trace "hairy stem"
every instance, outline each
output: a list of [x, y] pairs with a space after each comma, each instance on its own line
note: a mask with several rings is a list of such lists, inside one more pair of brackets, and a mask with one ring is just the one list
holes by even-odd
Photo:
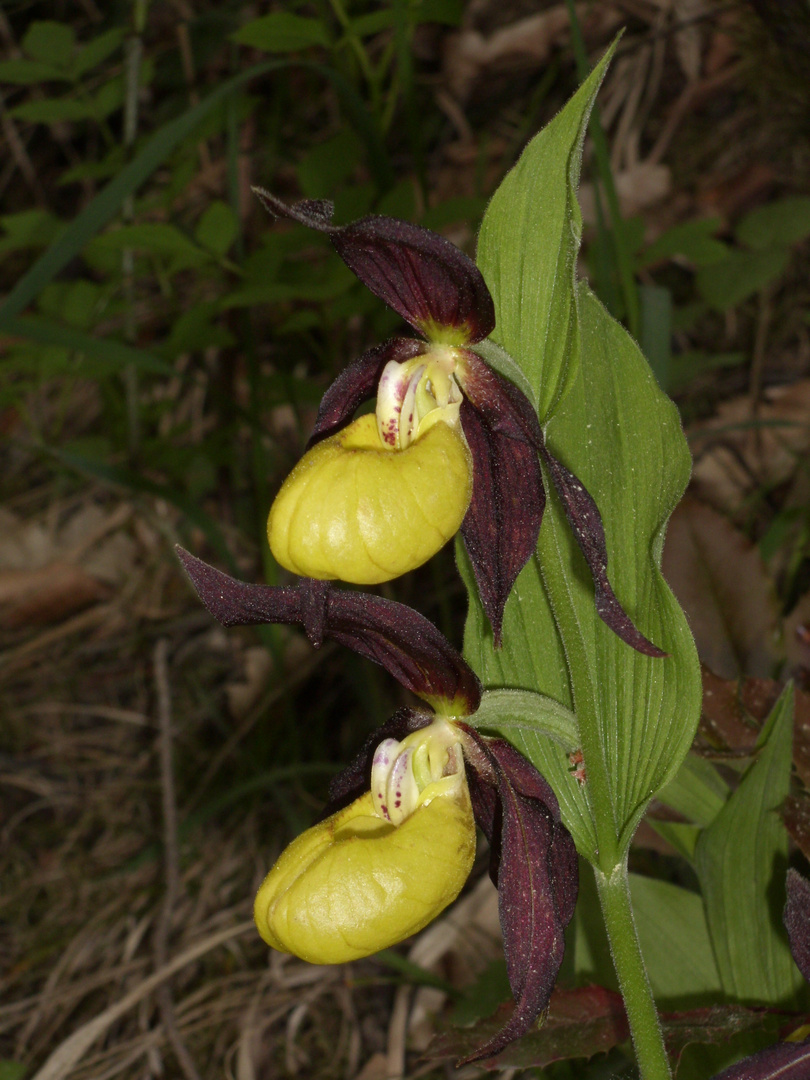
[[626, 857], [607, 875], [594, 866], [595, 878], [613, 960], [625, 1006], [640, 1073], [641, 1080], [671, 1080], [671, 1072], [655, 1005], [639, 944], [631, 907]]

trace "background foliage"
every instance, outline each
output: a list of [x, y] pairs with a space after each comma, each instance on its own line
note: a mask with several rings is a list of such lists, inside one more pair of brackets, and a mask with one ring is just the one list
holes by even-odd
[[[471, 250], [488, 199], [529, 140], [577, 89], [576, 38], [566, 4], [467, 4], [444, 0], [279, 4], [39, 4], [15, 0], [0, 13], [3, 163], [0, 169], [2, 520], [0, 540], [0, 686], [3, 739], [3, 985], [0, 1027], [4, 1077], [33, 1076], [51, 1052], [130, 993], [141, 997], [101, 1027], [70, 1075], [181, 1075], [170, 1019], [202, 1075], [357, 1075], [387, 1060], [408, 1063], [400, 1017], [419, 988], [407, 1045], [426, 1045], [418, 1010], [444, 992], [469, 1021], [506, 997], [483, 884], [460, 904], [461, 935], [441, 926], [404, 952], [332, 973], [270, 959], [245, 925], [255, 884], [282, 843], [316, 816], [329, 774], [398, 703], [388, 680], [352, 656], [327, 649], [314, 655], [295, 633], [220, 632], [198, 608], [172, 561], [175, 540], [249, 579], [277, 580], [263, 537], [272, 492], [300, 454], [322, 390], [347, 361], [397, 328], [396, 318], [360, 287], [317, 235], [272, 224], [248, 193], [257, 182], [285, 198], [334, 197], [339, 222], [372, 210], [418, 220]], [[757, 896], [773, 888], [764, 868], [808, 852], [805, 737], [810, 515], [808, 493], [808, 100], [795, 50], [810, 38], [801, 19], [786, 32], [767, 5], [696, 3], [678, 14], [658, 2], [614, 3], [589, 12], [577, 4], [586, 68], [627, 27], [600, 99], [601, 117], [585, 144], [582, 257], [560, 247], [566, 274], [586, 269], [601, 303], [632, 326], [663, 388], [675, 394], [697, 460], [692, 494], [673, 519], [664, 565], [709, 664], [697, 756], [660, 797], [630, 853], [637, 918], [655, 989], [674, 1010], [718, 1000], [780, 1002], [796, 989], [773, 899], [755, 939], [773, 974], [740, 978], [716, 942], [747, 940], [726, 900], [733, 881], [715, 870], [754, 855], [749, 837], [759, 835]], [[450, 552], [395, 588], [460, 643], [465, 603]], [[698, 1077], [775, 1033], [729, 1012], [724, 1026], [694, 1028], [717, 1047], [684, 1050], [680, 1075]], [[613, 983], [585, 888], [563, 986]], [[604, 996], [600, 1039], [584, 1043], [593, 1076], [622, 1067], [624, 1035]], [[208, 941], [211, 948], [174, 975], [169, 1013], [145, 982], [156, 966]], [[760, 732], [786, 674], [797, 678], [793, 779], [785, 698]], [[160, 769], [161, 724], [174, 749], [174, 774]], [[705, 962], [682, 971], [667, 961], [696, 949]], [[666, 902], [673, 913], [667, 947], [655, 921]], [[165, 824], [167, 798], [178, 814], [175, 851]]]

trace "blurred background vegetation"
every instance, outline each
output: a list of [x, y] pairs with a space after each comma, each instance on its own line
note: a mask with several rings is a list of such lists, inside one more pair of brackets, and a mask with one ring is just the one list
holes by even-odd
[[[263, 533], [273, 493], [302, 452], [322, 392], [346, 363], [399, 328], [397, 318], [356, 281], [321, 236], [269, 219], [249, 190], [258, 183], [283, 198], [333, 198], [339, 223], [372, 211], [419, 221], [471, 252], [485, 203], [534, 133], [552, 117], [620, 28], [625, 30], [588, 138], [581, 196], [587, 231], [581, 263], [605, 304], [634, 331], [663, 386], [677, 398], [697, 456], [696, 487], [680, 527], [692, 561], [670, 557], [671, 575], [713, 669], [726, 679], [794, 673], [806, 681], [810, 614], [810, 325], [810, 99], [803, 65], [810, 50], [810, 10], [804, 0], [605, 0], [596, 3], [544, 0], [304, 0], [288, 3], [7, 0], [0, 14], [0, 351], [0, 463], [0, 688], [3, 909], [0, 1078], [29, 1077], [70, 1034], [139, 987], [169, 957], [234, 927], [232, 936], [177, 973], [169, 1000], [146, 992], [58, 1076], [378, 1076], [406, 1061], [404, 1023], [394, 1007], [416, 984], [438, 980], [398, 954], [327, 973], [272, 957], [244, 926], [256, 885], [283, 843], [317, 816], [330, 775], [403, 699], [391, 680], [351, 654], [327, 647], [314, 654], [297, 630], [220, 630], [199, 606], [174, 561], [174, 542], [248, 580], [281, 581]], [[449, 552], [385, 591], [425, 612], [458, 644], [466, 604]], [[476, 956], [449, 951], [439, 963], [442, 986], [461, 986], [497, 953], [496, 928], [484, 922], [472, 936]], [[428, 1041], [411, 1012], [410, 1046]]]

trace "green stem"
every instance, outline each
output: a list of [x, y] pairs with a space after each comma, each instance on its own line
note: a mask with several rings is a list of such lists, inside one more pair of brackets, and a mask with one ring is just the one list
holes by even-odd
[[671, 1080], [671, 1073], [662, 1034], [633, 919], [630, 897], [626, 857], [608, 875], [594, 867], [595, 877], [612, 956], [626, 1010], [640, 1074], [641, 1080]]

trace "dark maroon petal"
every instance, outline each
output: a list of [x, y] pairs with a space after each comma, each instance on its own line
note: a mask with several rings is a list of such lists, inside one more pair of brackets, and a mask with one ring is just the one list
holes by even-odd
[[393, 738], [400, 741], [413, 732], [431, 724], [435, 719], [435, 715], [414, 709], [406, 706], [399, 709], [384, 723], [368, 735], [361, 749], [351, 764], [334, 777], [329, 786], [329, 801], [323, 812], [323, 817], [327, 817], [349, 804], [369, 790], [372, 760], [377, 747], [387, 738]]
[[457, 715], [468, 715], [476, 711], [481, 699], [481, 687], [477, 676], [439, 630], [425, 617], [405, 605], [366, 593], [333, 589], [329, 595], [327, 630], [329, 636], [381, 665], [402, 684], [441, 712]]
[[347, 367], [343, 371], [327, 390], [322, 398], [313, 432], [309, 440], [308, 447], [335, 432], [351, 419], [358, 406], [376, 395], [379, 381], [384, 367], [391, 360], [402, 362], [420, 354], [427, 347], [417, 339], [396, 338], [369, 350]]
[[579, 866], [577, 850], [573, 838], [560, 820], [554, 823], [550, 860], [550, 864], [553, 870], [551, 880], [557, 911], [563, 927], [567, 926], [574, 914], [578, 893], [578, 880]]
[[562, 962], [564, 950], [564, 924], [557, 906], [557, 889], [554, 883], [553, 847], [555, 824], [551, 813], [541, 802], [519, 795], [506, 779], [502, 777], [498, 786], [502, 817], [499, 883], [499, 910], [508, 975], [516, 1004], [514, 1011], [501, 1031], [458, 1065], [488, 1058], [500, 1052], [504, 1047], [530, 1030], [548, 1004]]
[[552, 788], [536, 767], [515, 748], [505, 740], [487, 737], [486, 744], [488, 750], [509, 782], [518, 794], [525, 798], [536, 800], [546, 806], [553, 819], [553, 825], [549, 859], [552, 870], [550, 880], [558, 912], [563, 926], [567, 925], [573, 915], [578, 891], [578, 859], [575, 845], [569, 832], [562, 823], [558, 801]]
[[715, 1075], [714, 1080], [806, 1080], [810, 1075], [810, 1039], [800, 1043], [783, 1042], [774, 1044]]
[[525, 797], [539, 800], [547, 806], [555, 822], [559, 822], [561, 818], [558, 800], [551, 786], [533, 764], [513, 746], [505, 740], [486, 736], [486, 748], [498, 767], [519, 794]]
[[[494, 787], [482, 779], [474, 769], [467, 769], [468, 786], [470, 791], [471, 801], [476, 822], [481, 829], [488, 842], [492, 847], [499, 827], [496, 791]], [[497, 865], [495, 871], [494, 882], [497, 886]]]
[[[558, 802], [549, 785], [529, 761], [504, 740], [481, 736], [476, 730], [462, 723], [467, 770], [476, 818], [482, 828], [490, 830], [493, 853], [497, 852], [497, 875], [500, 915], [508, 974], [516, 1005], [504, 1028], [458, 1065], [491, 1057], [531, 1029], [548, 1003], [563, 958], [565, 925], [571, 920], [576, 902], [578, 871], [575, 845], [560, 819]], [[497, 807], [480, 792], [488, 785], [497, 791]]]
[[272, 623], [301, 623], [313, 645], [317, 648], [327, 636], [381, 665], [403, 685], [439, 711], [451, 715], [467, 715], [477, 710], [481, 697], [481, 687], [476, 675], [438, 629], [426, 618], [405, 605], [365, 593], [336, 589], [328, 582], [301, 577], [294, 587], [278, 587], [244, 583], [232, 578], [178, 547], [178, 555], [201, 599], [213, 616], [227, 626]]
[[544, 448], [541, 453], [562, 503], [575, 538], [592, 573], [595, 589], [596, 613], [619, 638], [642, 654], [660, 658], [668, 655], [650, 641], [637, 629], [616, 598], [607, 576], [607, 548], [604, 530], [598, 507], [579, 479], [556, 459]]
[[597, 506], [579, 479], [549, 453], [533, 406], [519, 389], [491, 369], [474, 353], [466, 349], [460, 377], [466, 395], [484, 420], [488, 428], [516, 440], [524, 440], [536, 448], [546, 464], [562, 501], [571, 528], [591, 570], [595, 586], [595, 602], [598, 615], [625, 642], [644, 654], [659, 657], [667, 656], [638, 631], [619, 603], [607, 578], [607, 550], [603, 526]]
[[529, 443], [517, 440], [490, 427], [469, 401], [463, 400], [461, 406], [462, 425], [473, 460], [473, 490], [470, 506], [462, 524], [461, 531], [472, 566], [484, 610], [492, 626], [496, 647], [500, 646], [504, 607], [518, 575], [535, 550], [545, 504], [545, 495], [537, 452]]
[[457, 375], [467, 397], [490, 430], [511, 438], [532, 444], [539, 453], [544, 444], [544, 438], [534, 406], [520, 389], [492, 369], [475, 353], [467, 348], [459, 351], [462, 356]]
[[810, 982], [810, 882], [792, 868], [787, 871], [786, 885], [787, 889], [787, 899], [783, 914], [783, 920], [789, 936], [791, 953], [797, 966], [807, 981]]
[[492, 332], [495, 322], [493, 301], [482, 275], [473, 261], [444, 237], [419, 226], [388, 217], [371, 215], [330, 234], [335, 248], [352, 271], [378, 296], [412, 326], [429, 338], [434, 337], [436, 328], [452, 328], [461, 332], [463, 342], [471, 344], [484, 339]]
[[494, 304], [483, 277], [474, 262], [444, 237], [422, 227], [385, 216], [372, 215], [342, 227], [331, 225], [333, 205], [325, 201], [307, 201], [288, 206], [263, 189], [253, 188], [270, 213], [292, 219], [328, 234], [342, 259], [365, 285], [412, 326], [429, 338], [435, 337], [436, 328], [453, 328], [459, 332], [457, 344], [479, 342], [490, 334], [495, 325]]
[[[496, 888], [498, 887], [498, 876], [501, 853], [500, 842], [502, 827], [501, 809], [495, 787], [480, 776], [474, 767], [467, 767], [466, 773], [474, 817], [477, 824], [484, 834], [489, 845], [489, 875]], [[469, 746], [465, 746], [465, 756]]]

